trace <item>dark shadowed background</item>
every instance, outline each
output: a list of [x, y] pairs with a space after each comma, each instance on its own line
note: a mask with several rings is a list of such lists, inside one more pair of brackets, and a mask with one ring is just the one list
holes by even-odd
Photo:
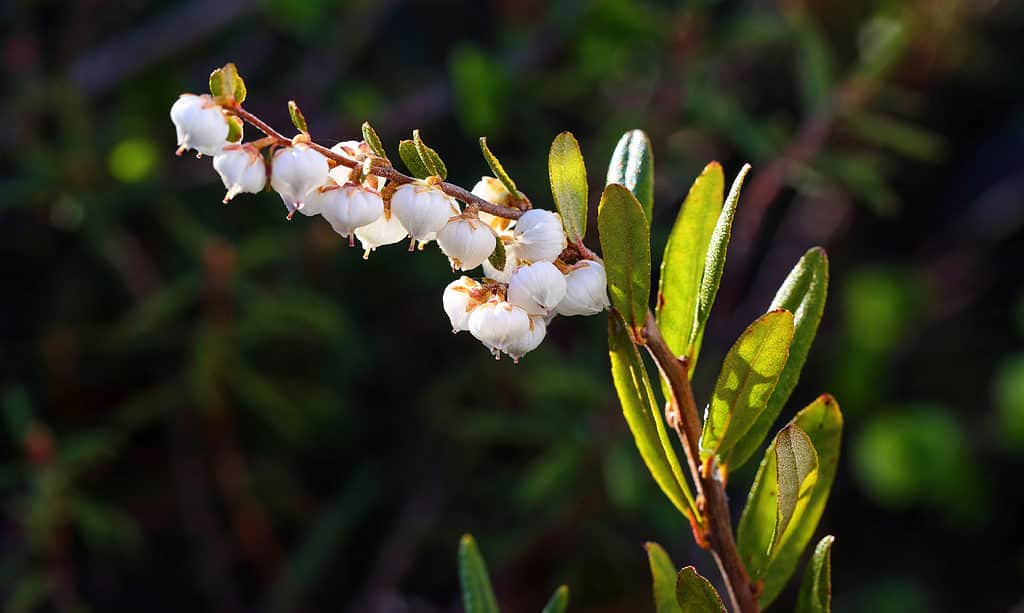
[[[835, 611], [1021, 611], [1024, 606], [1024, 116], [1024, 6], [1012, 0], [703, 0], [680, 3], [614, 0], [146, 2], [8, 0], [1, 6], [3, 91], [0, 120], [0, 255], [4, 271], [0, 309], [0, 598], [5, 611], [457, 611], [455, 551], [463, 531], [477, 535], [506, 611], [537, 611], [558, 583], [572, 586], [571, 611], [652, 611], [644, 541], [655, 540], [717, 580], [714, 569], [640, 463], [610, 384], [603, 317], [557, 319], [543, 347], [518, 364], [495, 362], [471, 336], [452, 336], [439, 299], [451, 275], [435, 247], [411, 255], [401, 247], [380, 250], [365, 262], [318, 217], [286, 221], [277, 195], [241, 196], [226, 207], [209, 161], [176, 156], [168, 109], [180, 91], [202, 92], [211, 69], [234, 60], [249, 84], [248, 108], [284, 130], [287, 99], [299, 100], [316, 139], [326, 144], [357, 137], [359, 123], [370, 119], [391, 149], [415, 127], [447, 159], [453, 181], [469, 187], [487, 170], [475, 143], [482, 134], [536, 205], [551, 208], [545, 157], [554, 134], [571, 129], [582, 141], [593, 195], [599, 192], [615, 141], [626, 128], [647, 130], [656, 150], [655, 250], [658, 255], [688, 186], [708, 160], [721, 160], [730, 178], [746, 160], [755, 166], [740, 204], [725, 276], [695, 381], [698, 396], [708, 396], [719, 359], [745, 325], [766, 308], [778, 284], [805, 249], [819, 243], [831, 253], [832, 286], [821, 331], [785, 419], [824, 390], [837, 396], [847, 419], [841, 468], [818, 534], [833, 533]], [[739, 515], [756, 461], [730, 478], [734, 518]]]

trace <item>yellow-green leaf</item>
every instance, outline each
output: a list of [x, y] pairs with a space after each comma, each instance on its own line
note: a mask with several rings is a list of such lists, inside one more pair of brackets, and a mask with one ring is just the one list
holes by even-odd
[[588, 187], [583, 156], [578, 142], [570, 132], [562, 132], [556, 136], [550, 148], [548, 164], [550, 182], [553, 198], [557, 209], [562, 218], [567, 235], [573, 243], [581, 242], [586, 232], [588, 201]]
[[305, 134], [309, 134], [308, 125], [304, 116], [294, 100], [289, 100], [288, 105], [288, 109], [291, 120], [296, 129]]
[[235, 101], [240, 104], [245, 101], [247, 94], [247, 88], [243, 79], [236, 71], [233, 93]]
[[699, 574], [693, 566], [688, 566], [679, 571], [676, 586], [676, 597], [681, 613], [727, 613], [724, 605], [716, 590], [708, 580]]
[[818, 469], [818, 457], [810, 438], [797, 425], [791, 424], [781, 430], [775, 439], [776, 470], [778, 489], [778, 500], [776, 524], [773, 533], [771, 552], [775, 551], [791, 521], [799, 508], [806, 505], [817, 479]]
[[800, 428], [810, 439], [818, 458], [818, 472], [816, 481], [803, 508], [798, 508], [772, 551], [772, 545], [778, 514], [778, 481], [775, 442], [770, 445], [759, 468], [739, 523], [737, 543], [742, 558], [753, 580], [764, 580], [764, 586], [760, 596], [761, 607], [766, 607], [778, 596], [795, 569], [802, 553], [813, 534], [823, 511], [834, 479], [839, 456], [842, 428], [842, 418], [839, 406], [831, 396], [824, 394], [800, 411], [790, 423]]
[[243, 138], [243, 123], [241, 119], [233, 115], [228, 115], [227, 118], [229, 129], [227, 141], [234, 143], [238, 143]]
[[[660, 330], [673, 354], [678, 356], [689, 354], [689, 342], [696, 315], [699, 292], [709, 244], [722, 208], [724, 188], [724, 178], [720, 164], [713, 162], [708, 164], [694, 182], [685, 199], [671, 231], [665, 250], [661, 265], [656, 315]], [[693, 368], [688, 371], [692, 378]]]
[[459, 574], [465, 613], [498, 613], [499, 609], [489, 578], [484, 560], [473, 537], [468, 534], [462, 537], [459, 548], [458, 557]]
[[651, 223], [653, 208], [653, 194], [654, 160], [651, 143], [648, 137], [642, 130], [635, 129], [625, 133], [618, 142], [611, 158], [606, 179], [606, 184], [618, 183], [628, 188], [636, 197], [643, 207], [648, 224]]
[[433, 174], [423, 161], [415, 144], [414, 141], [406, 139], [399, 142], [399, 155], [406, 167], [413, 176], [420, 179], [425, 179]]
[[734, 447], [726, 460], [731, 470], [735, 470], [744, 464], [761, 445], [791, 394], [797, 383], [819, 325], [826, 301], [828, 281], [828, 258], [823, 248], [815, 247], [806, 252], [786, 278], [771, 304], [770, 309], [785, 309], [794, 313], [794, 334], [788, 359], [766, 408], [746, 434]]
[[691, 361], [691, 369], [695, 366], [699, 355], [705, 328], [717, 294], [724, 269], [732, 225], [744, 179], [751, 168], [747, 163], [740, 171], [733, 183], [718, 218], [708, 246], [698, 297], [697, 312], [694, 323], [694, 327], [690, 334], [688, 355]]
[[624, 415], [641, 457], [657, 484], [679, 511], [689, 518], [698, 517], [694, 500], [680, 462], [671, 441], [654, 397], [648, 374], [641, 357], [629, 336], [625, 325], [618, 314], [612, 312], [609, 317], [609, 354], [613, 380]]
[[831, 549], [835, 539], [833, 535], [826, 535], [818, 543], [809, 562], [802, 582], [795, 609], [795, 613], [830, 613], [831, 593]]
[[419, 130], [413, 130], [413, 142], [421, 160], [430, 173], [430, 176], [439, 176], [442, 180], [447, 178], [447, 168], [438, 153], [424, 143], [420, 135]]
[[598, 209], [598, 226], [611, 303], [627, 322], [635, 339], [640, 339], [639, 331], [645, 322], [650, 297], [651, 263], [649, 227], [640, 204], [629, 190], [617, 183], [605, 187]]
[[555, 591], [543, 609], [541, 613], [564, 613], [568, 605], [569, 599], [569, 589], [567, 585], [562, 585]]
[[656, 613], [681, 613], [676, 596], [676, 588], [677, 576], [676, 567], [667, 553], [658, 543], [649, 542], [644, 545], [648, 555], [648, 559], [653, 581], [653, 591]]
[[371, 151], [377, 156], [386, 160], [388, 159], [386, 152], [379, 136], [369, 122], [364, 122], [361, 127], [364, 142], [366, 142]]
[[223, 68], [217, 68], [210, 73], [209, 80], [209, 89], [212, 96], [216, 97], [220, 97], [224, 95], [224, 83]]
[[756, 320], [743, 332], [725, 357], [711, 399], [701, 438], [701, 459], [714, 455], [725, 458], [736, 442], [742, 438], [764, 410], [787, 360], [794, 331], [792, 313], [783, 309], [767, 313]]
[[486, 137], [480, 137], [479, 142], [482, 153], [489, 167], [496, 177], [513, 196], [518, 195], [518, 190], [515, 183], [505, 170], [499, 160], [488, 147]]

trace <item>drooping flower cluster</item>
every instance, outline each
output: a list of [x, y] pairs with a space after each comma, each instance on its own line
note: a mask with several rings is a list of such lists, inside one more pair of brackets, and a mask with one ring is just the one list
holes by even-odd
[[605, 272], [598, 259], [583, 259], [579, 249], [569, 249], [560, 216], [556, 212], [529, 208], [515, 220], [481, 211], [489, 202], [502, 208], [517, 204], [516, 197], [497, 179], [484, 176], [471, 193], [480, 200], [463, 205], [446, 191], [439, 176], [411, 180], [400, 174], [391, 185], [373, 170], [377, 158], [365, 141], [345, 141], [327, 150], [312, 143], [302, 126], [304, 132], [290, 141], [262, 126], [268, 137], [249, 143], [231, 142], [231, 118], [239, 107], [224, 108], [212, 96], [184, 94], [172, 106], [170, 116], [178, 134], [179, 154], [190, 149], [213, 157], [213, 165], [226, 187], [225, 203], [241, 193], [257, 193], [269, 186], [281, 196], [290, 220], [296, 211], [308, 216], [320, 216], [352, 246], [358, 238], [366, 257], [377, 248], [409, 239], [409, 251], [436, 241], [454, 271], [483, 270], [479, 281], [465, 275], [447, 285], [441, 300], [454, 332], [468, 331], [498, 358], [504, 353], [516, 361], [542, 343], [551, 320], [557, 315], [595, 315], [608, 307]]

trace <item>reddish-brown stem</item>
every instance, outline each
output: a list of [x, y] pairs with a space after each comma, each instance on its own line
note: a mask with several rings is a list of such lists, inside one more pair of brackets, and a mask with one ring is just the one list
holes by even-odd
[[689, 377], [687, 361], [674, 355], [662, 336], [652, 313], [648, 311], [644, 329], [645, 345], [669, 385], [671, 396], [666, 420], [675, 430], [683, 445], [698, 495], [698, 501], [702, 501], [703, 522], [714, 559], [724, 579], [733, 609], [738, 613], [759, 613], [759, 605], [748, 573], [739, 554], [733, 534], [729, 508], [723, 482], [719, 479], [717, 470], [702, 471], [700, 464], [699, 434], [701, 427]]
[[[480, 210], [499, 217], [510, 219], [517, 219], [522, 216], [524, 210], [499, 205], [475, 196], [468, 190], [449, 182], [438, 182], [437, 187], [450, 196], [469, 205], [476, 205]], [[291, 140], [262, 120], [240, 106], [236, 104], [225, 109], [252, 125], [282, 146], [291, 144]], [[374, 164], [368, 173], [384, 178], [397, 184], [411, 183], [415, 178], [400, 172], [392, 166]], [[353, 168], [361, 164], [310, 140], [307, 145], [338, 164]]]

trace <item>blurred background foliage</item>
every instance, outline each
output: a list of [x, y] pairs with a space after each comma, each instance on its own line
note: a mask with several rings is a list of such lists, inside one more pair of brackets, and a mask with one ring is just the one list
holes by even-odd
[[[168, 108], [180, 91], [202, 91], [210, 69], [234, 60], [248, 81], [251, 110], [285, 129], [287, 99], [297, 98], [321, 143], [353, 138], [368, 118], [392, 147], [415, 127], [447, 158], [454, 182], [469, 186], [486, 170], [474, 140], [482, 134], [537, 205], [549, 207], [545, 154], [555, 133], [569, 128], [582, 140], [596, 194], [615, 141], [626, 128], [648, 131], [657, 155], [655, 253], [659, 251], [689, 184], [708, 160], [720, 159], [732, 175], [745, 160], [755, 165], [739, 210], [730, 258], [695, 383], [707, 395], [720, 357], [745, 324], [765, 308], [786, 272], [809, 245], [822, 243], [832, 255], [832, 291], [822, 328], [786, 418], [823, 390], [836, 394], [848, 418], [844, 457], [820, 531], [836, 534], [834, 585], [836, 611], [1006, 611], [1024, 604], [1024, 287], [1024, 160], [1023, 7], [1013, 0], [692, 0], [687, 2], [610, 0], [307, 0], [64, 2], [12, 0], [3, 4], [3, 90], [0, 129], [0, 250], [5, 264], [0, 382], [0, 597], [5, 611], [450, 611], [458, 609], [455, 550], [462, 531], [477, 534], [507, 611], [538, 611], [555, 584], [569, 583], [576, 611], [639, 611], [653, 608], [642, 542], [655, 539], [710, 577], [718, 576], [639, 463], [609, 383], [603, 317], [560, 319], [544, 346], [517, 366], [492, 360], [473, 338], [450, 335], [439, 300], [450, 275], [441, 256], [385, 248], [365, 262], [317, 218], [286, 222], [275, 194], [242, 197], [225, 207], [210, 162], [176, 158]], [[736, 517], [756, 462], [730, 479]]]

